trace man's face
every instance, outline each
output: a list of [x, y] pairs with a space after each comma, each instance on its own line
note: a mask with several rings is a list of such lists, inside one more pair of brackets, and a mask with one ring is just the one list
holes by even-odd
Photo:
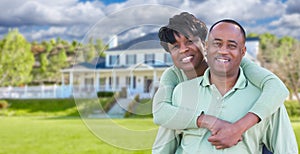
[[212, 29], [212, 30], [209, 35], [207, 47], [207, 62], [211, 70], [211, 73], [214, 73], [223, 76], [235, 75], [234, 74], [239, 72], [239, 66], [243, 56], [245, 55], [246, 49], [245, 45], [245, 41], [239, 27], [231, 23], [228, 23], [222, 22], [218, 24]]
[[195, 71], [200, 66], [202, 61], [203, 61], [203, 56], [200, 50], [204, 51], [204, 48], [202, 43], [199, 37], [195, 37], [190, 39], [187, 38], [183, 35], [179, 33], [179, 37], [175, 34], [174, 34], [176, 41], [176, 42], [172, 44], [168, 43], [168, 47], [173, 61], [174, 65], [184, 71]]

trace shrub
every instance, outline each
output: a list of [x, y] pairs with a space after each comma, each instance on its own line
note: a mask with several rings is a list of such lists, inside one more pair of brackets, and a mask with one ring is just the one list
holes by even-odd
[[114, 96], [114, 92], [100, 91], [102, 92], [97, 92], [98, 99], [100, 97], [110, 97]]
[[3, 100], [0, 100], [0, 109], [5, 109], [9, 106], [8, 105], [7, 101]]
[[290, 117], [300, 117], [300, 105], [297, 101], [293, 100], [287, 100], [289, 101], [285, 101], [285, 106]]

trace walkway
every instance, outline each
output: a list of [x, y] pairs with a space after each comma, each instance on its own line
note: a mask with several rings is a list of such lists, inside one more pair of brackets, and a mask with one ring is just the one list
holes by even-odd
[[132, 99], [119, 98], [115, 104], [107, 113], [103, 112], [94, 112], [93, 114], [89, 115], [89, 118], [123, 118], [125, 113], [126, 113], [127, 109], [129, 104], [131, 103]]

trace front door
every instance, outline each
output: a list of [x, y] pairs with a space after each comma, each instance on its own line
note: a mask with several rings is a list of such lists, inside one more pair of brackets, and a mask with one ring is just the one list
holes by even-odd
[[152, 81], [153, 81], [151, 77], [151, 80], [149, 77], [145, 77], [144, 80], [144, 91], [145, 93], [149, 93], [151, 89]]

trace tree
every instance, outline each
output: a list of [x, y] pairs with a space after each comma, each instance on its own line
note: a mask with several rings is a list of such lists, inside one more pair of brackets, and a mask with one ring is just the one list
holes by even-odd
[[300, 85], [300, 43], [299, 41], [293, 38], [287, 36], [279, 39], [274, 35], [266, 33], [260, 36], [260, 46], [261, 52], [259, 57], [261, 62], [263, 66], [269, 69], [280, 77], [284, 82], [293, 95], [294, 95], [300, 104], [300, 98], [298, 94], [299, 93]]
[[32, 67], [34, 64], [34, 57], [32, 52], [31, 51], [31, 44], [27, 42], [23, 35], [20, 34], [17, 29], [14, 29], [9, 31], [7, 35], [1, 40], [0, 45], [0, 57], [1, 55], [0, 62], [0, 86], [18, 86], [30, 82], [32, 78], [31, 73]]

